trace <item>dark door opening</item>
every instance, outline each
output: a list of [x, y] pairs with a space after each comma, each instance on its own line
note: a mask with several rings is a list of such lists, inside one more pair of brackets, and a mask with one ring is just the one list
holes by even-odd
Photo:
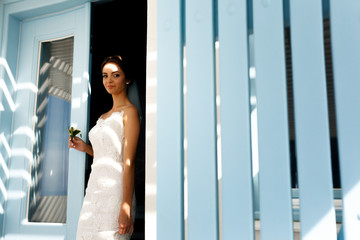
[[[104, 88], [102, 82], [102, 76], [100, 67], [104, 58], [111, 55], [120, 55], [128, 60], [131, 67], [132, 76], [138, 87], [140, 102], [142, 113], [141, 129], [136, 160], [135, 185], [135, 189], [137, 204], [136, 218], [134, 228], [133, 240], [145, 239], [144, 234], [144, 230], [145, 188], [145, 107], [146, 92], [145, 94], [146, 82], [146, 48], [147, 26], [147, 0], [135, 1], [104, 0], [92, 3], [91, 44], [91, 93], [89, 130], [95, 125], [98, 118], [105, 112], [111, 109], [112, 105], [112, 101], [111, 97]], [[86, 175], [86, 184], [91, 170], [92, 159], [90, 157], [87, 162]]]

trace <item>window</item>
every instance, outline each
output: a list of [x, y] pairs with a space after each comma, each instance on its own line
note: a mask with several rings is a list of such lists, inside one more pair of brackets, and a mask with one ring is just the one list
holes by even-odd
[[40, 43], [40, 51], [38, 73], [38, 89], [36, 101], [36, 106], [34, 115], [36, 119], [34, 122], [35, 140], [33, 147], [33, 162], [31, 168], [31, 181], [29, 197], [28, 216], [28, 220], [31, 222], [65, 223], [66, 219], [68, 173], [69, 151], [66, 140], [68, 137], [67, 129], [70, 125], [70, 123], [73, 53], [74, 37], [69, 37], [64, 39], [49, 41]]

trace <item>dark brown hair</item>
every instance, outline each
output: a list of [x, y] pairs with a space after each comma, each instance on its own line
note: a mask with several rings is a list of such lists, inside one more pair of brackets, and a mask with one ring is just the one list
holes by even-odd
[[124, 73], [126, 79], [131, 80], [131, 79], [128, 67], [127, 62], [123, 60], [123, 58], [119, 55], [114, 55], [105, 58], [101, 65], [101, 72], [103, 68], [107, 63], [114, 63], [119, 66]]

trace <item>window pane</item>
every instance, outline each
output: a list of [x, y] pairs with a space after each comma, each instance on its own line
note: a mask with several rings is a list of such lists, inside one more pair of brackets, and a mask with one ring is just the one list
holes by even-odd
[[38, 76], [38, 90], [36, 104], [36, 119], [34, 127], [35, 135], [35, 141], [33, 147], [33, 160], [31, 172], [31, 182], [29, 196], [28, 221], [33, 222], [66, 223], [66, 211], [67, 195], [69, 150], [67, 144], [68, 135], [67, 130], [70, 124], [71, 94], [73, 57], [73, 37], [68, 38], [54, 41], [42, 42], [40, 46], [40, 52]]

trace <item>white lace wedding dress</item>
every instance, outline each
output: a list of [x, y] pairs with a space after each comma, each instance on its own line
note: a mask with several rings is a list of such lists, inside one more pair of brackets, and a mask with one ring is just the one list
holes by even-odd
[[[112, 113], [107, 119], [99, 118], [96, 124], [89, 132], [89, 138], [92, 144], [94, 155], [91, 174], [90, 175], [79, 220], [76, 240], [130, 240], [130, 233], [123, 235], [118, 234], [119, 225], [118, 220], [123, 193], [123, 157], [124, 135], [123, 115], [124, 111]], [[133, 196], [132, 209], [132, 217], [134, 222], [135, 210], [135, 196]]]

